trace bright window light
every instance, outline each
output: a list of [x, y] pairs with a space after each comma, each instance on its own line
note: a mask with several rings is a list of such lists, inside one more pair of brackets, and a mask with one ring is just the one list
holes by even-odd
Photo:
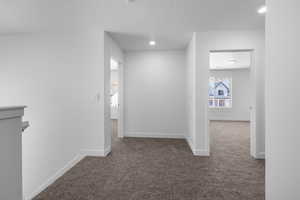
[[111, 70], [118, 70], [119, 65], [117, 61], [113, 59], [111, 59], [110, 64]]
[[155, 46], [156, 44], [156, 42], [152, 40], [152, 41], [149, 42], [150, 47], [151, 46]]
[[265, 14], [267, 11], [267, 6], [261, 6], [258, 10], [257, 12], [260, 14]]

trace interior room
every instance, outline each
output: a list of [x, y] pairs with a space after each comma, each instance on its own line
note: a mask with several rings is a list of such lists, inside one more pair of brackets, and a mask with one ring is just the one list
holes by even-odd
[[[111, 49], [112, 45], [122, 53], [123, 61], [122, 65], [123, 71], [117, 70], [112, 66], [119, 65], [111, 58], [111, 76], [111, 108], [112, 130], [112, 141], [111, 139], [112, 152], [114, 149], [114, 145], [120, 144], [120, 138], [174, 138], [184, 139], [185, 135], [186, 119], [185, 120], [186, 106], [185, 102], [186, 68], [185, 64], [186, 56], [184, 46], [171, 42], [169, 42], [165, 39], [157, 36], [155, 39], [148, 40], [147, 36], [131, 33], [113, 33], [107, 32], [106, 36], [110, 42], [106, 49]], [[117, 96], [122, 100], [115, 103], [116, 94], [119, 87], [123, 88], [122, 94]], [[122, 107], [117, 110], [122, 109], [122, 115], [116, 111], [116, 105]], [[120, 127], [123, 133], [115, 134]], [[119, 83], [118, 79], [122, 79], [124, 82]], [[118, 126], [119, 121], [122, 126]], [[116, 81], [118, 86], [115, 86]]]
[[[246, 173], [251, 174], [252, 170], [260, 171], [261, 175], [265, 171], [261, 167], [265, 162], [257, 159], [264, 159], [264, 154], [255, 154], [256, 139], [255, 118], [254, 119], [255, 111], [254, 109], [256, 92], [255, 87], [255, 63], [254, 65], [255, 55], [253, 50], [241, 49], [239, 50], [214, 50], [209, 53], [210, 61], [208, 107], [209, 128], [211, 152], [211, 156], [226, 158], [228, 162], [222, 162], [225, 167], [227, 164], [230, 169], [234, 160], [242, 160], [251, 154], [252, 158], [256, 158], [256, 160], [250, 158], [247, 162], [252, 163], [251, 167], [245, 167], [240, 161], [240, 165], [234, 166], [239, 169], [240, 173]], [[258, 185], [264, 183], [263, 175], [259, 178], [253, 179], [253, 177], [248, 177]]]
[[[255, 80], [255, 77], [249, 78], [255, 74], [251, 72], [251, 64], [253, 63], [252, 50], [225, 50], [221, 51], [210, 51], [209, 95], [208, 99], [210, 127], [210, 135], [212, 144], [217, 141], [220, 141], [224, 146], [222, 151], [230, 154], [234, 152], [229, 146], [245, 147], [236, 150], [237, 152], [246, 149], [246, 154], [250, 154], [250, 144], [254, 144], [249, 141], [256, 139], [250, 137], [250, 131], [255, 132], [255, 130], [249, 130], [254, 127], [251, 124], [251, 109], [253, 106], [253, 100], [252, 96], [255, 96], [255, 90], [253, 90], [256, 82], [250, 80]], [[226, 142], [227, 148], [224, 148]]]
[[300, 200], [298, 170], [300, 166], [299, 153], [299, 101], [298, 84], [300, 63], [298, 57], [300, 28], [299, 13], [300, 1], [290, 0], [225, 0], [194, 1], [178, 0], [42, 0], [0, 0], [0, 200], [154, 200]]
[[[212, 144], [216, 141], [228, 142], [228, 145], [234, 146], [236, 142], [240, 146], [248, 146], [250, 143], [250, 113], [251, 101], [252, 89], [250, 80], [251, 60], [252, 52], [243, 50], [228, 50], [224, 51], [216, 51], [210, 52], [209, 95], [208, 99], [209, 109], [210, 130], [211, 142]], [[223, 152], [229, 153], [231, 150], [223, 148]], [[250, 153], [250, 147], [247, 152]], [[222, 135], [224, 138], [220, 139]]]

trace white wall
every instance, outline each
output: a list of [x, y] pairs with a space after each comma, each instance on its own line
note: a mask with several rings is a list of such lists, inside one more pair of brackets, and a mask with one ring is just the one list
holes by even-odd
[[253, 86], [256, 87], [256, 95], [252, 95], [251, 105], [257, 105], [252, 108], [256, 110], [256, 116], [253, 117], [256, 123], [250, 123], [255, 125], [256, 133], [256, 142], [253, 146], [252, 156], [261, 157], [264, 153], [264, 133], [265, 135], [264, 126], [264, 32], [259, 30], [258, 31], [254, 30], [247, 31], [246, 29], [242, 31], [218, 31], [200, 32], [196, 34], [196, 112], [196, 128], [195, 149], [201, 154], [206, 156], [209, 152], [209, 141], [207, 97], [209, 72], [209, 52], [212, 50], [225, 50], [248, 49], [253, 49], [254, 63], [253, 70], [250, 71], [256, 75], [251, 75], [251, 77], [255, 77], [255, 80], [251, 80]]
[[186, 95], [185, 91], [186, 81], [185, 52], [181, 51], [145, 51], [143, 52], [127, 52], [125, 56], [125, 127], [126, 131], [125, 135], [129, 136], [148, 137], [184, 137], [186, 130]]
[[248, 69], [237, 69], [233, 70], [211, 70], [209, 75], [218, 78], [232, 78], [232, 108], [223, 108], [225, 109], [211, 108], [209, 110], [209, 120], [217, 120], [250, 121], [250, 112], [249, 108], [251, 104], [250, 100], [251, 98], [251, 93], [250, 72]]
[[[25, 111], [25, 120], [29, 120], [31, 125], [23, 136], [23, 161], [24, 193], [27, 198], [37, 193], [59, 173], [63, 167], [77, 160], [81, 149], [90, 150], [91, 154], [103, 153], [103, 103], [102, 99], [104, 95], [103, 90], [103, 32], [95, 30], [87, 32], [71, 32], [24, 34], [18, 34], [0, 37], [0, 88], [1, 94], [0, 105], [27, 105], [28, 107]], [[101, 98], [99, 103], [97, 100], [97, 93]]]
[[195, 96], [196, 92], [195, 90], [196, 84], [195, 86], [196, 72], [195, 74], [196, 68], [196, 34], [193, 34], [193, 36], [187, 47], [186, 52], [186, 104], [187, 102], [186, 107], [187, 114], [186, 118], [187, 122], [187, 128], [186, 139], [192, 150], [193, 151], [194, 151], [195, 131]]
[[299, 15], [300, 1], [296, 0], [267, 0], [268, 10], [266, 24], [266, 40], [267, 60], [266, 83], [266, 103], [267, 107], [266, 112], [266, 200], [284, 200], [282, 199], [292, 200], [300, 199], [300, 175], [299, 171], [300, 167], [300, 159], [299, 155], [300, 145], [300, 139], [299, 128], [300, 120], [299, 115], [300, 111], [299, 102], [300, 97], [299, 92], [299, 88], [300, 61], [299, 57], [300, 31], [300, 24]]

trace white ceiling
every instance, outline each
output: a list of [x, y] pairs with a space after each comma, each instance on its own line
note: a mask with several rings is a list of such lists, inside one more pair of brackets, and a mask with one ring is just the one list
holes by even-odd
[[[185, 48], [187, 44], [190, 40], [192, 35], [192, 32], [182, 33], [177, 32], [163, 33], [157, 33], [152, 35], [147, 33], [122, 33], [110, 32], [110, 34], [114, 40], [118, 43], [123, 50], [128, 51], [151, 50], [181, 50]], [[156, 41], [156, 45], [154, 46], [150, 46], [149, 43], [150, 40], [154, 40]]]
[[264, 26], [264, 17], [257, 14], [257, 8], [264, 4], [264, 0], [136, 0], [132, 3], [127, 3], [127, 0], [0, 0], [0, 33], [5, 34], [20, 32], [29, 32], [68, 29], [83, 29], [98, 28], [115, 33], [113, 36], [121, 45], [124, 49], [131, 50], [136, 50], [148, 48], [145, 44], [152, 38], [158, 41], [157, 49], [164, 49], [168, 48], [177, 49], [185, 46], [193, 31], [204, 31], [218, 29], [262, 29]]

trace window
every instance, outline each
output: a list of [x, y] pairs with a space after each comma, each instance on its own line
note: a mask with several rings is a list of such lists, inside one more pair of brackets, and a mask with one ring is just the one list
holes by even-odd
[[111, 106], [113, 109], [113, 107], [117, 108], [119, 106], [118, 99], [118, 92], [117, 92], [112, 95], [111, 96]]
[[231, 108], [232, 106], [232, 79], [230, 78], [225, 78], [219, 79], [221, 78], [210, 77], [209, 80], [209, 97], [208, 104], [210, 108]]

